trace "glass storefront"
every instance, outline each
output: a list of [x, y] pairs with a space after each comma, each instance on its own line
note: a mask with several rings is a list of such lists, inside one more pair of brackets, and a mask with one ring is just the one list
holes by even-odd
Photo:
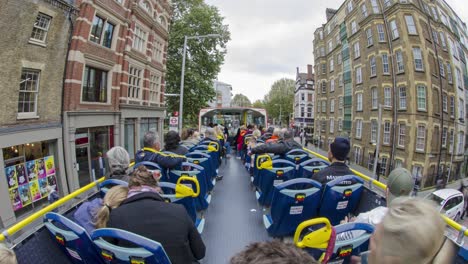
[[16, 217], [19, 217], [34, 210], [36, 208], [40, 208], [47, 203], [49, 191], [53, 189], [59, 191], [62, 187], [57, 185], [57, 156], [55, 152], [56, 146], [56, 141], [42, 141], [13, 146], [2, 149], [4, 161], [4, 166], [7, 183], [10, 196], [10, 201]]
[[135, 119], [127, 119], [126, 118], [125, 123], [124, 134], [125, 132], [124, 139], [124, 148], [128, 151], [130, 158], [130, 159], [134, 159], [135, 154], [136, 150], [135, 139], [135, 123], [136, 123]]
[[151, 131], [158, 132], [158, 118], [142, 118], [140, 122], [140, 146], [143, 147], [143, 138], [146, 133], [146, 132]]

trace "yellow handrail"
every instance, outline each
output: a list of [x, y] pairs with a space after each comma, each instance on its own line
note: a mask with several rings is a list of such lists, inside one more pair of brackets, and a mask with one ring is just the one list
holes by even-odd
[[6, 239], [5, 235], [7, 236], [11, 236], [47, 213], [60, 206], [79, 195], [95, 187], [99, 183], [103, 182], [105, 180], [105, 176], [67, 195], [53, 203], [36, 212], [14, 225], [4, 231], [0, 236], [0, 241], [4, 241]]

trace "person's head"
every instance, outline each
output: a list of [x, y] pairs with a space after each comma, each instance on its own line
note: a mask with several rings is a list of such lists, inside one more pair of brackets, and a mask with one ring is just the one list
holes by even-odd
[[269, 128], [268, 126], [267, 133], [269, 133], [273, 134], [275, 128], [271, 126]]
[[439, 213], [431, 203], [422, 199], [406, 197], [399, 197], [392, 201], [388, 211], [383, 220], [376, 228], [370, 240], [370, 245], [369, 264], [401, 264], [408, 263], [421, 264], [430, 263], [435, 264], [452, 263], [453, 253], [453, 243], [444, 237], [445, 223]]
[[194, 131], [191, 137], [191, 138], [199, 140], [200, 138], [200, 133], [198, 131]]
[[294, 134], [292, 130], [286, 129], [286, 131], [284, 131], [283, 135], [283, 139], [286, 140], [293, 140], [294, 136]]
[[105, 228], [109, 219], [111, 210], [121, 205], [123, 201], [127, 198], [128, 192], [129, 190], [127, 186], [117, 185], [108, 190], [103, 200], [103, 206], [99, 210], [96, 216], [95, 227], [98, 228]]
[[222, 128], [220, 127], [222, 126], [217, 125], [219, 126], [215, 126], [214, 129], [217, 136], [224, 136], [224, 132]]
[[332, 143], [330, 144], [328, 154], [328, 158], [330, 162], [334, 162], [338, 161], [340, 162], [344, 162], [349, 153], [350, 149], [350, 144], [349, 140], [343, 137], [336, 137]]
[[251, 124], [250, 123], [247, 127], [248, 130], [252, 130], [253, 129], [253, 125]]
[[145, 166], [142, 165], [137, 168], [133, 172], [131, 178], [130, 176], [128, 187], [130, 188], [146, 186], [154, 188], [158, 188], [158, 182], [159, 178], [155, 176], [152, 172], [148, 170]]
[[238, 253], [230, 259], [230, 264], [248, 264], [252, 263], [259, 264], [313, 264], [318, 263], [310, 254], [290, 243], [284, 243], [278, 240], [272, 240], [274, 241], [252, 243], [246, 247], [243, 251]]
[[124, 148], [120, 146], [118, 146], [111, 148], [106, 154], [110, 169], [111, 174], [119, 174], [123, 175], [127, 173], [126, 172], [129, 166], [130, 162], [130, 157], [128, 153]]
[[158, 151], [160, 150], [161, 146], [160, 139], [159, 141], [159, 136], [153, 131], [147, 131], [143, 139], [144, 147], [152, 148]]
[[14, 251], [5, 246], [3, 243], [0, 243], [0, 263], [3, 264], [16, 264], [18, 263]]
[[180, 142], [180, 137], [178, 133], [174, 131], [169, 131], [166, 135], [164, 139], [165, 144], [164, 149], [168, 151], [175, 149], [176, 149]]
[[386, 195], [387, 204], [390, 204], [392, 200], [398, 197], [409, 196], [414, 187], [414, 181], [411, 174], [407, 169], [403, 168], [396, 168], [390, 172], [387, 182]]
[[281, 129], [279, 128], [274, 128], [273, 132], [273, 136], [279, 137], [281, 132]]
[[212, 128], [207, 128], [205, 132], [205, 138], [207, 138], [213, 140], [217, 140], [217, 136], [215, 130]]
[[253, 137], [255, 137], [257, 139], [261, 137], [261, 133], [260, 130], [257, 129], [252, 132]]

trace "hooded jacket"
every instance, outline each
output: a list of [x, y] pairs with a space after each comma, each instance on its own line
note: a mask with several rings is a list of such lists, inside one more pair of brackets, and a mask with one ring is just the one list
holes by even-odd
[[277, 143], [265, 144], [260, 145], [254, 148], [250, 151], [254, 154], [271, 153], [276, 154], [283, 155], [290, 151], [294, 149], [300, 149], [304, 148], [297, 142], [292, 139], [288, 139], [290, 140], [284, 140]]
[[153, 149], [144, 147], [141, 151], [140, 149], [135, 155], [135, 163], [140, 163], [138, 162], [146, 161], [153, 162], [167, 169], [171, 169], [175, 168], [180, 165], [180, 164], [186, 160], [186, 157], [184, 156], [174, 154], [170, 154], [159, 152]]

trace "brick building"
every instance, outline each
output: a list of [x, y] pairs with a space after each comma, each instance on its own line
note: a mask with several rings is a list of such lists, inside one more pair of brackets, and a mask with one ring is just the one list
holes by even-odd
[[315, 98], [314, 75], [312, 72], [312, 65], [307, 65], [307, 73], [300, 73], [298, 67], [296, 74], [296, 80], [294, 102], [293, 108], [294, 118], [294, 124], [295, 128], [299, 130], [306, 129], [309, 134], [313, 134], [314, 120], [314, 110]]
[[[320, 138], [322, 148], [327, 149], [330, 141], [338, 135], [349, 137], [352, 145], [350, 161], [372, 169], [376, 144], [380, 141], [379, 159], [382, 164], [380, 174], [387, 175], [392, 168], [401, 166], [411, 170], [414, 176], [422, 176], [422, 186], [433, 186], [438, 175], [445, 180], [460, 177], [465, 149], [467, 78], [466, 58], [467, 32], [466, 26], [445, 1], [405, 0], [347, 0], [337, 10], [326, 9], [327, 22], [315, 31], [314, 45], [316, 84], [316, 137]], [[378, 118], [379, 106], [382, 110], [382, 119]], [[377, 136], [379, 125], [381, 133]]]
[[103, 157], [109, 148], [118, 145], [124, 146], [133, 158], [136, 151], [141, 148], [143, 135], [151, 129], [161, 134], [165, 112], [163, 92], [168, 36], [168, 28], [171, 15], [170, 0], [77, 0], [76, 4], [80, 11], [74, 30], [68, 62], [64, 92], [65, 97], [64, 108], [64, 128], [66, 167], [69, 184], [73, 190], [84, 185], [106, 173], [106, 165]]

